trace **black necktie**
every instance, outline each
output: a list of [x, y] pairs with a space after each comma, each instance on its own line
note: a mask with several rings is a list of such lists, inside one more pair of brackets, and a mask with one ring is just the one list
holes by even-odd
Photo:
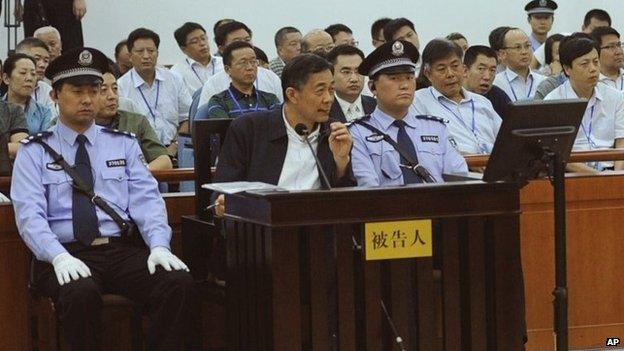
[[[95, 206], [86, 195], [74, 188], [72, 196], [72, 209], [74, 236], [78, 241], [88, 246], [92, 243], [96, 236], [99, 236], [98, 221]], [[87, 187], [93, 188], [93, 178], [90, 161], [85, 145], [87, 138], [81, 134], [77, 136], [76, 141], [79, 145], [75, 157], [75, 168], [76, 172], [83, 181]]]
[[[396, 120], [392, 123], [398, 128], [397, 143], [402, 150], [408, 155], [409, 155], [416, 164], [418, 163], [418, 159], [416, 150], [412, 141], [408, 135], [405, 128], [406, 124], [403, 120]], [[422, 181], [415, 173], [412, 169], [405, 167], [401, 167], [403, 175], [404, 184], [422, 183]], [[408, 166], [411, 164], [401, 155], [400, 160], [402, 165]]]

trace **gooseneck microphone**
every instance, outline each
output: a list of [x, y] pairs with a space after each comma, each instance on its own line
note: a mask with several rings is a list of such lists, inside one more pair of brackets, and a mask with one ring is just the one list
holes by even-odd
[[324, 187], [328, 190], [331, 190], [331, 186], [326, 174], [318, 158], [316, 153], [309, 140], [309, 136], [310, 132], [306, 126], [306, 125], [299, 123], [294, 128], [297, 134], [304, 137], [305, 141], [309, 147], [310, 150], [314, 158], [321, 177], [324, 182], [326, 186]]

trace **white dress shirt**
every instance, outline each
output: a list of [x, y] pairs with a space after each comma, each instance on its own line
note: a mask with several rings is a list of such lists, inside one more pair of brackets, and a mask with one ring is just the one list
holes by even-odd
[[412, 106], [418, 115], [430, 115], [443, 118], [448, 122], [448, 129], [450, 136], [461, 153], [468, 154], [490, 154], [502, 121], [500, 117], [495, 111], [490, 101], [481, 95], [470, 92], [462, 88], [464, 98], [458, 103], [447, 98], [433, 87], [416, 91]]
[[[575, 151], [582, 151], [614, 148], [615, 140], [617, 139], [624, 138], [624, 99], [622, 93], [604, 84], [597, 84], [593, 94], [589, 101], [576, 137], [573, 149]], [[565, 99], [578, 99], [578, 96], [573, 89], [569, 80], [548, 94], [544, 100]], [[597, 168], [612, 167], [613, 162], [593, 162], [587, 165]]]
[[182, 77], [192, 97], [193, 93], [201, 88], [207, 79], [219, 72], [224, 70], [223, 62], [221, 57], [212, 56], [211, 60], [208, 65], [205, 66], [189, 57], [188, 57], [171, 67], [171, 71], [176, 73]]
[[526, 100], [533, 100], [538, 86], [542, 81], [546, 79], [543, 75], [529, 71], [529, 74], [526, 80], [510, 69], [508, 67], [505, 71], [498, 73], [495, 78], [494, 83], [506, 93], [512, 102]]
[[139, 109], [140, 114], [146, 116], [159, 138], [160, 142], [164, 145], [169, 145], [176, 137], [179, 124], [188, 119], [188, 115], [191, 102], [191, 97], [181, 77], [165, 68], [156, 67], [156, 75], [153, 83], [150, 87], [133, 68], [121, 77], [118, 81], [119, 95], [131, 99]]
[[365, 115], [364, 110], [362, 103], [362, 98], [361, 93], [353, 103], [350, 103], [342, 99], [335, 93], [335, 97], [348, 123]]
[[621, 68], [619, 71], [618, 76], [615, 80], [606, 76], [601, 73], [600, 72], [599, 78], [599, 82], [615, 89], [619, 91], [624, 91], [624, 69]]
[[[289, 190], [304, 190], [319, 189], [321, 185], [318, 169], [315, 160], [309, 147], [305, 141], [293, 128], [288, 122], [282, 109], [283, 119], [286, 127], [288, 142], [286, 155], [277, 186]], [[319, 126], [308, 137], [315, 153], [318, 147], [319, 131]]]
[[[214, 95], [224, 91], [228, 89], [231, 83], [231, 77], [224, 71], [220, 71], [208, 79], [203, 86], [198, 106], [199, 107], [209, 102], [210, 98]], [[258, 90], [275, 94], [280, 102], [283, 102], [283, 96], [281, 83], [281, 79], [272, 71], [258, 66], [257, 77], [254, 86]]]

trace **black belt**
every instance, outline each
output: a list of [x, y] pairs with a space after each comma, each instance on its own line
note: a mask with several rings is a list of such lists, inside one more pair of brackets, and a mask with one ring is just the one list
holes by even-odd
[[87, 246], [77, 241], [65, 243], [61, 244], [69, 251], [76, 251], [91, 246], [99, 246], [106, 245], [112, 243], [122, 242], [124, 241], [122, 237], [114, 237], [109, 236], [105, 237], [99, 237], [95, 238], [91, 244]]

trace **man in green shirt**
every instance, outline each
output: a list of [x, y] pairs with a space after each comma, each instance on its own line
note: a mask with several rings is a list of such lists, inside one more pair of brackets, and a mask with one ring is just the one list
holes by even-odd
[[271, 110], [279, 106], [279, 100], [274, 94], [258, 90], [254, 86], [257, 77], [258, 61], [253, 46], [246, 42], [239, 41], [229, 44], [225, 49], [223, 53], [223, 60], [225, 71], [231, 78], [231, 83], [229, 88], [222, 92], [212, 96], [206, 106], [201, 107], [195, 119], [220, 118], [235, 118], [246, 113]]
[[[0, 135], [6, 142], [6, 149], [4, 144], [1, 150], [6, 150], [5, 152], [10, 158], [14, 158], [18, 149], [20, 140], [28, 136], [28, 128], [24, 113], [22, 109], [19, 106], [7, 103], [6, 101], [0, 100]], [[6, 158], [7, 155], [3, 154]]]
[[133, 133], [137, 139], [150, 170], [172, 169], [172, 164], [166, 148], [161, 144], [156, 134], [151, 126], [145, 116], [127, 111], [119, 110], [119, 99], [117, 91], [117, 79], [119, 75], [111, 60], [108, 71], [103, 72], [103, 82], [101, 85], [101, 92], [98, 99], [98, 112], [96, 118], [96, 123], [102, 126], [106, 126], [110, 128]]

